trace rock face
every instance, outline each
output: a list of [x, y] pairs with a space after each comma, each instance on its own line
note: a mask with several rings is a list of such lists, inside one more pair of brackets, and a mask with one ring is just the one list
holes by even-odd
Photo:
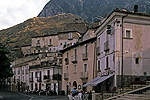
[[[75, 14], [81, 16], [85, 18], [89, 21], [94, 21], [99, 20], [100, 16], [104, 17], [105, 15], [111, 13], [114, 9], [119, 8], [121, 9], [124, 8], [130, 11], [133, 11], [134, 9], [134, 5], [139, 5], [139, 11], [142, 12], [147, 11], [147, 13], [150, 13], [150, 8], [148, 0], [50, 0], [45, 6], [41, 12], [39, 13], [38, 17], [44, 17], [53, 16], [59, 14], [66, 13], [70, 13]], [[145, 10], [145, 6], [146, 4], [146, 8]]]

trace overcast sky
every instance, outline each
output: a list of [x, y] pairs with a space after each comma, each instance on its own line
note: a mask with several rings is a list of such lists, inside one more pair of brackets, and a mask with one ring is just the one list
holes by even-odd
[[49, 0], [0, 0], [0, 30], [5, 29], [20, 23], [30, 18], [36, 17], [40, 12], [48, 1], [51, 1]]

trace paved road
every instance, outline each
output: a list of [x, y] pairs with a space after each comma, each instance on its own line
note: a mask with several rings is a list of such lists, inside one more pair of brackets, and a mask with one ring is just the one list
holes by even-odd
[[0, 96], [4, 97], [3, 98], [2, 100], [68, 100], [67, 96], [60, 96], [62, 95], [58, 96], [47, 96], [43, 95], [45, 96], [42, 95], [38, 96], [40, 95], [27, 94], [16, 92], [1, 91], [0, 92]]

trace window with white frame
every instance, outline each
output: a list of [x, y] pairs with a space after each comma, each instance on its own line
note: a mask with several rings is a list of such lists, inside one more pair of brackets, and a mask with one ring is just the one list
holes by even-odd
[[124, 37], [127, 38], [132, 38], [132, 30], [130, 29], [125, 29], [125, 33]]
[[69, 39], [72, 39], [72, 33], [69, 33]]

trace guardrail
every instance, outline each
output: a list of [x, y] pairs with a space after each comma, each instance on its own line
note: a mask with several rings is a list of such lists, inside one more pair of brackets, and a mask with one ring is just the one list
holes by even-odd
[[95, 91], [92, 91], [92, 100], [111, 100], [117, 98], [126, 94], [134, 94], [135, 93], [140, 94], [144, 92], [148, 89], [150, 88], [150, 85], [133, 85], [128, 89], [118, 89], [114, 92], [108, 93], [95, 93]]

